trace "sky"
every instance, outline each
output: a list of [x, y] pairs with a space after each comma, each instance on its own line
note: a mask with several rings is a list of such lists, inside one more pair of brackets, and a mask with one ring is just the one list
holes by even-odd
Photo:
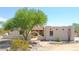
[[[71, 23], [79, 23], [79, 8], [77, 7], [38, 7], [35, 9], [40, 9], [41, 10], [46, 14], [48, 19], [46, 20], [48, 20], [47, 23], [48, 26], [69, 26], [73, 24]], [[22, 7], [0, 7], [0, 21], [5, 21], [13, 17], [14, 17], [15, 14], [17, 10], [21, 8]], [[31, 7], [30, 6], [30, 8], [31, 8]]]

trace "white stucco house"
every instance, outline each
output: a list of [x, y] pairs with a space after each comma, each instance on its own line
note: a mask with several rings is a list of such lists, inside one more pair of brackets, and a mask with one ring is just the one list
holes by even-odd
[[68, 40], [73, 41], [74, 39], [74, 27], [72, 26], [60, 26], [62, 27], [53, 26], [55, 27], [51, 26], [44, 26], [46, 27], [36, 26], [38, 27], [34, 27], [32, 31], [35, 31], [39, 33], [39, 35], [41, 35], [41, 37], [39, 36], [38, 38], [48, 40], [56, 40], [58, 38], [61, 40], [66, 40], [67, 41]]

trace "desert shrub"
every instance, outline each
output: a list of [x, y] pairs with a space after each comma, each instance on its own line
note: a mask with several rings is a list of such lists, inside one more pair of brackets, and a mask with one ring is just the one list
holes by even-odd
[[59, 37], [57, 37], [56, 40], [58, 42], [60, 42], [61, 41]]
[[8, 31], [3, 30], [5, 29], [0, 29], [0, 35], [2, 35]]
[[12, 40], [10, 44], [11, 46], [11, 50], [27, 50], [29, 47], [29, 43], [27, 41], [19, 39], [16, 39]]

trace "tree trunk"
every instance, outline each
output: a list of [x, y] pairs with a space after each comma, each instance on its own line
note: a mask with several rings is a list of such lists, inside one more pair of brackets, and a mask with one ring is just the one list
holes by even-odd
[[24, 40], [28, 40], [28, 35], [29, 33], [28, 32], [24, 32], [23, 34]]

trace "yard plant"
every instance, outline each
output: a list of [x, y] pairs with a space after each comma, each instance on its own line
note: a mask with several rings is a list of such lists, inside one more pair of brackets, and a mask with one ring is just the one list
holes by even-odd
[[61, 42], [60, 38], [58, 36], [56, 39], [56, 42]]
[[16, 50], [20, 50], [24, 51], [29, 49], [29, 43], [27, 41], [19, 39], [13, 39], [15, 40], [11, 40], [10, 44], [11, 48], [11, 50], [16, 51]]

